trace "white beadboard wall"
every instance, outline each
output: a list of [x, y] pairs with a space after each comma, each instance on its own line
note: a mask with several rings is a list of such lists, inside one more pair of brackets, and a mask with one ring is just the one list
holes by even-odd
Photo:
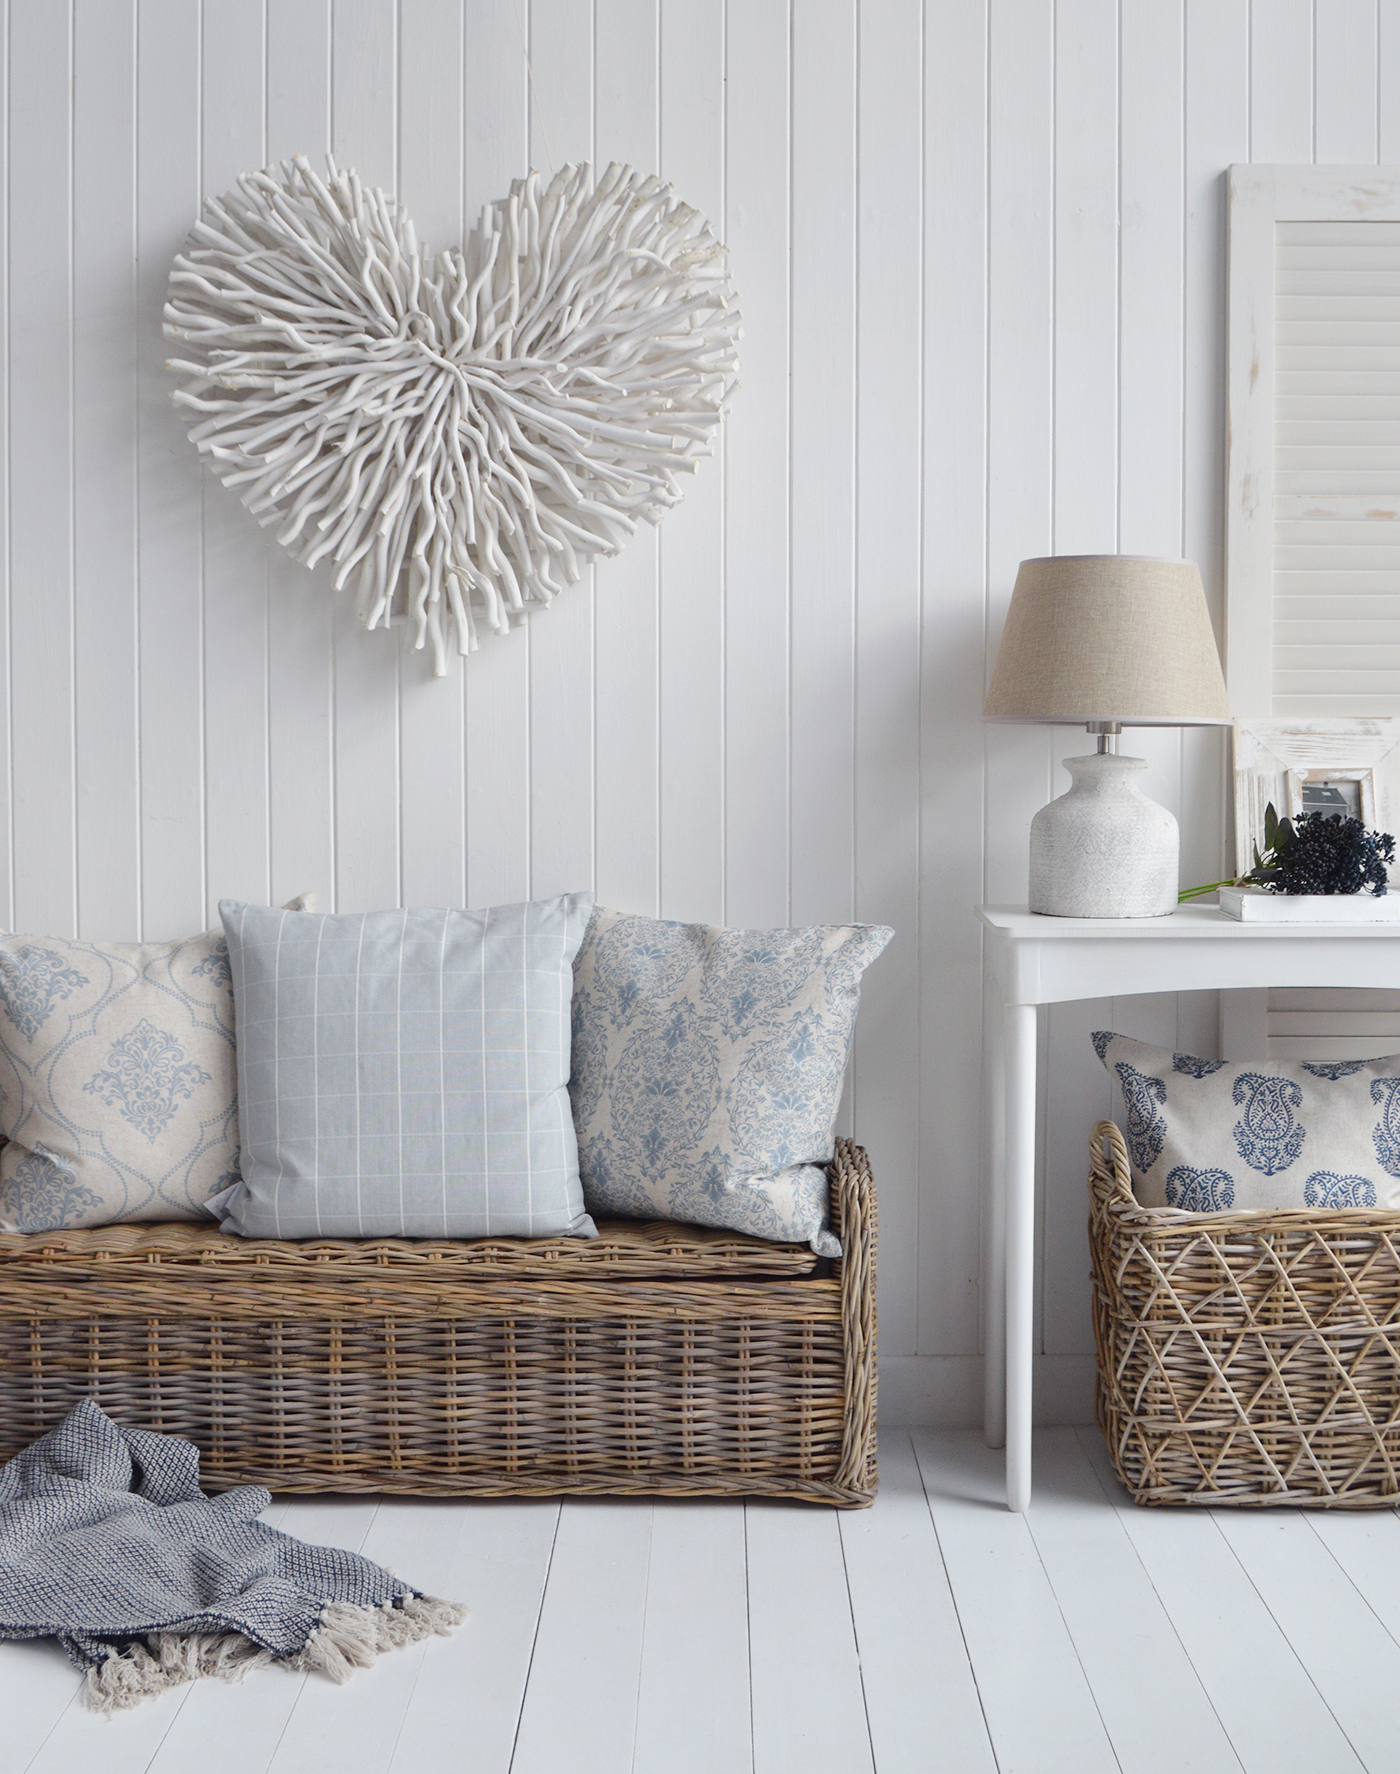
[[[209, 923], [221, 895], [280, 899], [311, 888], [336, 907], [494, 902], [592, 884], [603, 902], [647, 913], [752, 925], [856, 918], [892, 922], [899, 940], [869, 979], [850, 1114], [880, 1176], [882, 1399], [895, 1420], [972, 1421], [979, 1409], [979, 955], [973, 903], [1025, 899], [1027, 826], [1076, 736], [980, 726], [979, 701], [1018, 561], [1031, 553], [1122, 550], [1198, 558], [1218, 617], [1222, 534], [1224, 170], [1231, 161], [1400, 161], [1400, 0], [240, 0], [9, 0], [4, 41], [3, 526], [0, 920], [14, 928], [117, 939], [168, 937]], [[367, 635], [201, 471], [169, 405], [159, 313], [167, 267], [204, 193], [269, 160], [327, 150], [403, 196], [428, 239], [446, 242], [518, 173], [587, 157], [659, 167], [728, 239], [745, 315], [742, 386], [720, 448], [677, 512], [522, 632], [489, 643], [445, 684], [383, 634]], [[1084, 1139], [1109, 1096], [1086, 1034], [1101, 1024], [1202, 1049], [1215, 1043], [1215, 1004], [1203, 996], [1072, 1006], [1047, 1018], [1041, 1410], [1083, 1417], [1090, 1373], [1084, 1217]], [[1152, 790], [1181, 816], [1186, 878], [1211, 879], [1224, 859], [1224, 756], [1217, 734], [1148, 735]]]

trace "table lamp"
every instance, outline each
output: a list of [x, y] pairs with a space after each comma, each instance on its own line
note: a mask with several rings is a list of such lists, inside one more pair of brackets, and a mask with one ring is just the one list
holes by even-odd
[[1175, 817], [1142, 794], [1135, 781], [1146, 760], [1117, 753], [1117, 737], [1124, 726], [1227, 725], [1231, 715], [1199, 570], [1192, 562], [1123, 555], [1065, 555], [1026, 560], [1020, 565], [984, 708], [985, 720], [1082, 725], [1097, 738], [1097, 753], [1063, 760], [1073, 785], [1069, 792], [1040, 810], [1031, 826], [1029, 910], [1066, 917], [1136, 918], [1162, 916], [1175, 911], [1179, 886], [1179, 834]]

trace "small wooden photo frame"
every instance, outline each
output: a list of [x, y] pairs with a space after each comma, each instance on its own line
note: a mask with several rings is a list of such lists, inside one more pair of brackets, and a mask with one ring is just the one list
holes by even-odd
[[1311, 810], [1345, 813], [1361, 819], [1368, 828], [1400, 835], [1400, 717], [1238, 719], [1234, 724], [1234, 799], [1236, 871], [1242, 875], [1253, 867], [1255, 845], [1262, 853], [1265, 808], [1272, 802], [1280, 816], [1294, 817]]

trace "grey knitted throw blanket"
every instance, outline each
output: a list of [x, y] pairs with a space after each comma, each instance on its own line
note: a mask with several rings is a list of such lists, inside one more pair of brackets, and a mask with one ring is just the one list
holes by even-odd
[[129, 1705], [202, 1674], [238, 1680], [252, 1668], [276, 1662], [343, 1680], [387, 1649], [451, 1630], [466, 1616], [463, 1608], [420, 1594], [371, 1561], [349, 1551], [307, 1545], [256, 1520], [271, 1500], [262, 1488], [240, 1487], [209, 1499], [200, 1491], [197, 1448], [180, 1438], [119, 1427], [92, 1400], [82, 1400], [62, 1423], [0, 1468], [0, 1640], [55, 1636], [86, 1675], [86, 1698], [100, 1711]]

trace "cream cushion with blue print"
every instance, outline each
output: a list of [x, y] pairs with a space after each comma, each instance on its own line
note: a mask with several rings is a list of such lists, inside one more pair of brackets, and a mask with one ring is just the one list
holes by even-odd
[[833, 1155], [836, 1118], [859, 1001], [861, 975], [894, 935], [886, 926], [847, 926], [745, 931], [663, 921], [598, 908], [575, 963], [572, 1094], [585, 1198], [594, 1214], [667, 1219], [728, 1228], [775, 1241], [808, 1243], [821, 1255], [840, 1255], [840, 1246], [827, 1224], [828, 1186], [824, 1168]]
[[[171, 943], [111, 944], [0, 934], [0, 1131], [7, 1142], [0, 1154], [0, 1230], [15, 1233], [126, 1222], [204, 1219], [206, 1200], [239, 1180], [233, 997], [227, 947], [221, 929]], [[313, 901], [305, 895], [289, 909], [309, 908]]]
[[1143, 1206], [1202, 1213], [1242, 1210], [1400, 1208], [1400, 1054], [1365, 1061], [1225, 1062], [1176, 1053], [1102, 1030], [1091, 1037], [1101, 1059], [1120, 1087], [1135, 1196]]

